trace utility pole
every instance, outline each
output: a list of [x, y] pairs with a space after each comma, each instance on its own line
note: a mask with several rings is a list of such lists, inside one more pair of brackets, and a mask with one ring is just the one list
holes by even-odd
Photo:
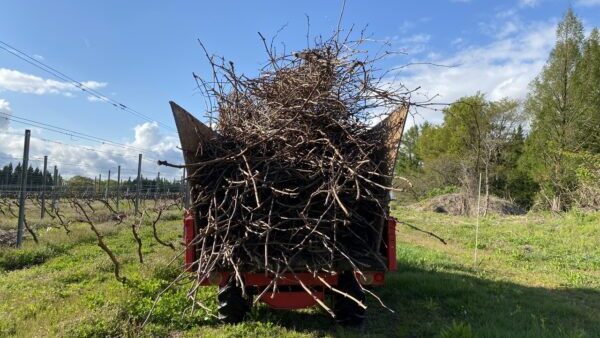
[[99, 175], [98, 182], [97, 195], [100, 195], [100, 197], [102, 193], [101, 176], [101, 172]]
[[119, 203], [120, 185], [120, 179], [121, 167], [119, 164], [117, 174], [117, 182], [116, 199], [116, 209], [118, 212], [119, 208]]
[[17, 235], [17, 247], [21, 247], [24, 228], [25, 214], [26, 188], [27, 177], [28, 161], [29, 154], [30, 136], [30, 130], [26, 129], [25, 132], [23, 159], [22, 169], [21, 176], [21, 183], [19, 201], [19, 209]]
[[137, 188], [135, 204], [135, 213], [137, 216], [139, 209], [139, 203], [141, 188], [141, 170], [142, 154], [139, 154], [138, 166], [137, 181]]
[[45, 210], [45, 203], [46, 187], [47, 173], [46, 175], [47, 169], [47, 156], [44, 156], [43, 172], [43, 176], [41, 197], [41, 214], [40, 218], [42, 219], [44, 218]]

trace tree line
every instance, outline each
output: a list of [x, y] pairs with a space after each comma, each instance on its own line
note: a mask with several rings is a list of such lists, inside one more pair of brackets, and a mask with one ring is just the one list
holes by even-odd
[[[101, 181], [87, 177], [78, 175], [72, 177], [65, 182], [67, 186], [74, 189], [101, 192], [105, 190], [107, 186], [112, 190], [116, 189], [117, 185], [117, 179], [111, 179], [110, 181], [104, 180]], [[149, 179], [142, 177], [141, 182], [142, 190], [147, 193], [166, 192], [178, 192], [181, 188], [181, 181], [173, 181], [162, 178], [159, 181], [157, 178]], [[129, 191], [133, 192], [137, 190], [138, 182], [137, 177], [133, 179], [129, 176], [127, 180], [122, 179], [120, 183], [120, 190], [124, 192]]]
[[[0, 172], [0, 189], [5, 191], [14, 190], [21, 184], [21, 175], [23, 171], [23, 168], [20, 162], [14, 168], [12, 163], [5, 165]], [[44, 179], [43, 169], [38, 168], [34, 168], [30, 165], [27, 170], [27, 185], [30, 189], [34, 188], [35, 189], [42, 187]], [[51, 173], [47, 170], [46, 173], [46, 186], [52, 186], [54, 180]], [[59, 176], [59, 180], [63, 179]]]
[[586, 38], [581, 21], [570, 8], [556, 28], [556, 42], [541, 73], [531, 82], [527, 98], [522, 102], [506, 98], [498, 101], [489, 101], [482, 92], [462, 98], [443, 109], [443, 123], [436, 125], [427, 122], [410, 128], [405, 133], [401, 144], [396, 173], [407, 180], [398, 180], [397, 185], [404, 191], [403, 198], [420, 199], [447, 192], [462, 192], [468, 201], [473, 201], [479, 191], [479, 180], [481, 175], [483, 196], [495, 195], [508, 199], [525, 208], [536, 208], [563, 211], [575, 207], [600, 209], [600, 31], [595, 27]]
[[[99, 180], [79, 175], [64, 180], [60, 173], [57, 180], [58, 184], [68, 189], [93, 192], [100, 192], [104, 191], [107, 185], [107, 180]], [[14, 165], [10, 163], [4, 166], [0, 172], [0, 191], [14, 191], [19, 190], [21, 182], [22, 166], [21, 162]], [[149, 179], [142, 177], [141, 185], [144, 192], [151, 193], [168, 191], [173, 192], [181, 191], [181, 181], [172, 181], [162, 178], [159, 181], [157, 178]], [[27, 173], [27, 178], [26, 189], [29, 191], [41, 191], [44, 179], [43, 170], [37, 167], [29, 166]], [[120, 182], [120, 187], [121, 191], [136, 191], [137, 187], [137, 177], [133, 179], [131, 177]], [[54, 178], [51, 172], [46, 170], [46, 187], [51, 188], [54, 184]], [[117, 185], [117, 181], [112, 178], [108, 184], [113, 190]]]

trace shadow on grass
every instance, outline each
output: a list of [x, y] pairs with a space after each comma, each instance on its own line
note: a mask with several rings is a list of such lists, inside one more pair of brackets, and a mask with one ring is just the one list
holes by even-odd
[[274, 311], [263, 306], [254, 311], [251, 320], [260, 322], [269, 321], [293, 331], [326, 334], [338, 337], [437, 337], [444, 330], [443, 337], [471, 337], [463, 333], [452, 334], [452, 323], [467, 324], [475, 337], [598, 337], [600, 333], [600, 291], [592, 289], [550, 289], [524, 286], [512, 283], [487, 280], [464, 274], [426, 270], [409, 266], [400, 266], [399, 272], [387, 275], [386, 287], [374, 290], [390, 308], [394, 309], [396, 313], [390, 313], [373, 300], [369, 302], [368, 317], [361, 328], [344, 328], [337, 325], [322, 311]]

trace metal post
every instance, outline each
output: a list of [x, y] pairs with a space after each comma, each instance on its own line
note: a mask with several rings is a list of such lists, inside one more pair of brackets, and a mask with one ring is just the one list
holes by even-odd
[[101, 174], [99, 174], [98, 182], [98, 186], [96, 194], [101, 196], [102, 191], [101, 182]]
[[30, 130], [26, 129], [25, 132], [24, 147], [21, 180], [20, 194], [19, 201], [19, 209], [17, 235], [17, 247], [21, 247], [24, 228], [25, 211], [26, 191], [27, 174], [28, 164], [29, 151], [30, 137]]
[[188, 209], [190, 208], [190, 190], [189, 181], [186, 176], [185, 178], [184, 185], [184, 192], [185, 208]]
[[157, 175], [155, 191], [155, 199], [157, 199], [159, 198], [160, 186], [159, 181], [160, 183], [160, 172], [158, 172]]
[[47, 156], [44, 156], [43, 175], [42, 189], [41, 196], [41, 214], [40, 218], [42, 219], [44, 218], [45, 210], [45, 198], [46, 186], [47, 174], [46, 176], [47, 168]]
[[105, 194], [105, 199], [108, 200], [109, 193], [109, 189], [110, 181], [111, 172], [109, 169], [108, 173], [108, 177], [106, 185]]
[[54, 169], [54, 176], [52, 190], [52, 203], [51, 207], [53, 212], [56, 208], [56, 200], [57, 194], [58, 178], [58, 174], [57, 167], [55, 164]]
[[138, 166], [137, 181], [137, 187], [135, 205], [135, 212], [136, 216], [138, 214], [139, 206], [139, 201], [141, 189], [141, 170], [142, 154], [139, 154]]
[[183, 173], [181, 179], [180, 188], [181, 186], [181, 196], [182, 208], [185, 208], [186, 205], [185, 200], [185, 184], [184, 186], [185, 180], [185, 174], [186, 170], [187, 169], [183, 168]]
[[117, 182], [116, 199], [116, 209], [118, 212], [119, 208], [119, 203], [120, 185], [120, 176], [121, 168], [119, 164], [117, 174]]
[[12, 173], [8, 171], [7, 171], [5, 176], [5, 183], [6, 181], [5, 189], [8, 195], [9, 194], [11, 193], [9, 193], [11, 189], [10, 184], [10, 178]]
[[63, 181], [59, 174], [58, 168], [56, 171], [57, 188], [58, 188], [56, 192], [56, 208], [58, 211], [59, 207], [60, 197], [64, 190], [62, 187], [63, 185]]

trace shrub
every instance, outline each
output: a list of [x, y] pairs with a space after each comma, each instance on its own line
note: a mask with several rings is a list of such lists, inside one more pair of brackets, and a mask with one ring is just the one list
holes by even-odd
[[459, 187], [455, 186], [443, 186], [445, 187], [437, 188], [437, 187], [430, 190], [425, 194], [425, 198], [430, 198], [438, 196], [443, 195], [454, 193], [456, 193], [460, 191]]
[[41, 264], [51, 258], [59, 255], [65, 252], [65, 248], [57, 245], [50, 245], [46, 246], [40, 246], [31, 248], [15, 249], [6, 249], [0, 251], [0, 269], [7, 270], [15, 270], [37, 265]]

